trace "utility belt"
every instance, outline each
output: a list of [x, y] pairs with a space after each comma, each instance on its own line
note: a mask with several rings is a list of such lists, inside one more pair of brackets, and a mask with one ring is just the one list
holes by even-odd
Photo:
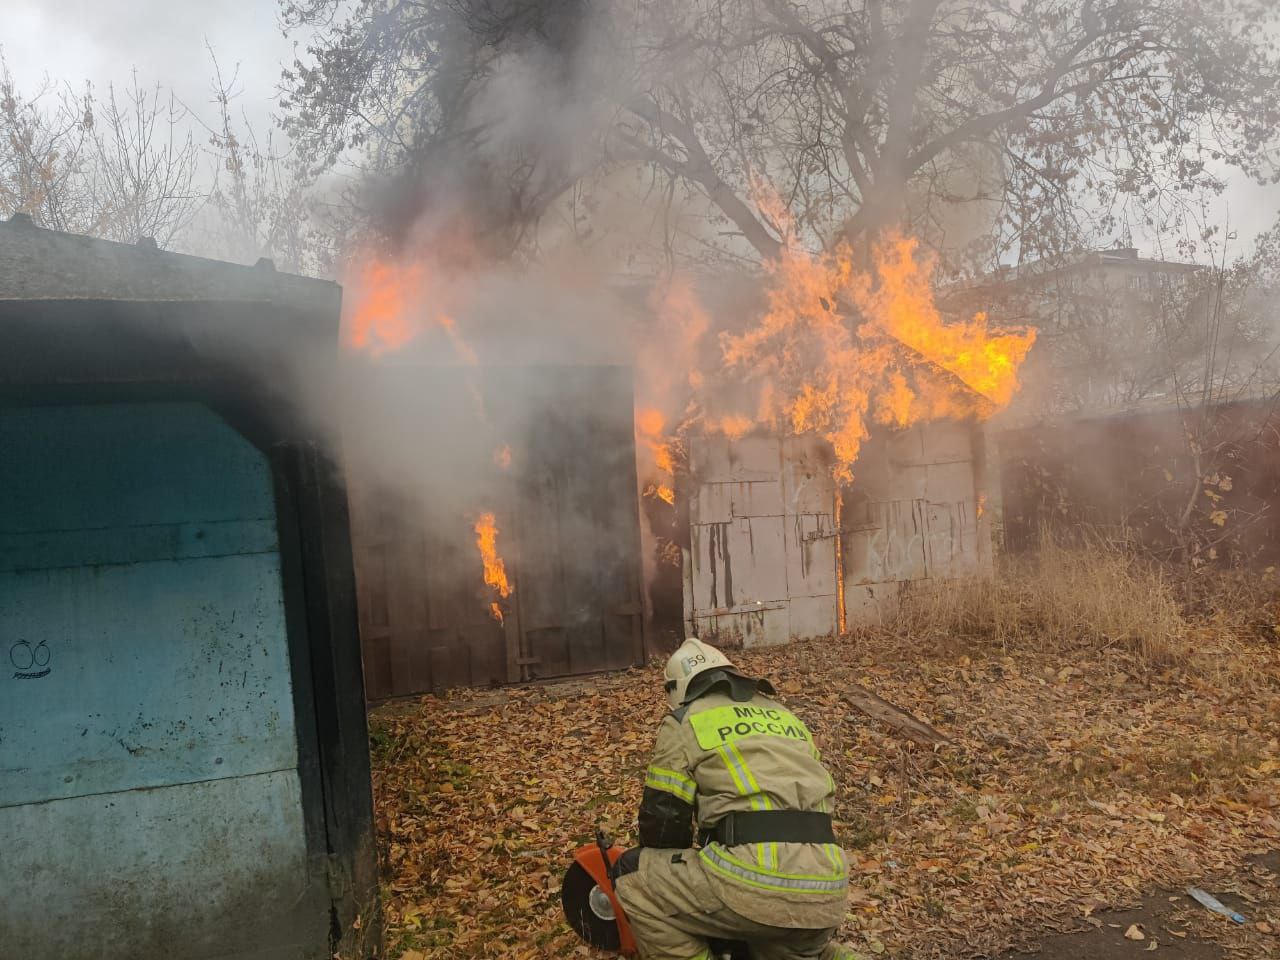
[[802, 843], [827, 844], [836, 842], [831, 817], [828, 813], [772, 810], [731, 812], [711, 826], [699, 832], [699, 842], [703, 847], [714, 841], [726, 847], [743, 844], [766, 843]]

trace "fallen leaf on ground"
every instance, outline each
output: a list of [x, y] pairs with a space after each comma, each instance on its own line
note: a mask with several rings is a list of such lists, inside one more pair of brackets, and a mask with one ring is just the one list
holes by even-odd
[[[850, 910], [839, 939], [880, 944], [886, 956], [928, 960], [994, 955], [1062, 929], [1086, 908], [1092, 925], [1111, 907], [1131, 905], [1141, 893], [1235, 875], [1247, 853], [1280, 849], [1280, 822], [1273, 807], [1244, 801], [1280, 768], [1280, 644], [1245, 640], [1215, 622], [1196, 635], [1200, 662], [1153, 670], [1117, 646], [1102, 655], [1066, 640], [983, 645], [877, 633], [733, 654], [742, 670], [780, 683], [785, 701], [809, 726], [837, 785], [836, 826], [852, 867]], [[666, 710], [660, 665], [565, 684], [459, 691], [390, 703], [369, 716], [388, 955], [396, 960], [454, 960], [459, 957], [546, 960], [588, 956], [561, 916], [558, 886], [575, 847], [591, 841], [598, 820], [615, 826], [619, 844], [634, 844], [633, 827], [654, 733]], [[851, 719], [839, 699], [842, 682], [857, 683], [918, 716], [947, 696], [949, 745], [925, 751], [867, 720]], [[1264, 934], [1258, 927], [1211, 924], [1206, 936], [1252, 936], [1254, 957]], [[1109, 680], [1120, 671], [1130, 680], [1118, 689]], [[1064, 672], [1070, 683], [1040, 683]]]

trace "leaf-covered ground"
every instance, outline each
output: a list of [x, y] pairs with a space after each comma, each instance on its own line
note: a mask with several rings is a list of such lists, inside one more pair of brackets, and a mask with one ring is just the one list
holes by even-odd
[[[1154, 672], [1114, 651], [1041, 652], [922, 649], [889, 636], [871, 635], [736, 655], [742, 667], [773, 679], [783, 698], [812, 728], [839, 785], [838, 829], [853, 864], [852, 898], [842, 938], [865, 953], [918, 958], [987, 956], [1066, 928], [1154, 889], [1228, 882], [1248, 855], [1280, 849], [1280, 647], [1272, 640], [1226, 641], [1203, 629], [1203, 648], [1192, 665]], [[371, 719], [389, 958], [566, 957], [588, 954], [561, 920], [557, 889], [571, 849], [589, 839], [597, 820], [612, 823], [629, 840], [653, 732], [664, 710], [659, 667], [569, 684], [458, 693], [384, 706]], [[860, 683], [932, 723], [954, 740], [932, 752], [906, 744], [840, 702], [842, 683]], [[1280, 956], [1280, 900], [1258, 903], [1249, 927], [1229, 933], [1243, 957]]]

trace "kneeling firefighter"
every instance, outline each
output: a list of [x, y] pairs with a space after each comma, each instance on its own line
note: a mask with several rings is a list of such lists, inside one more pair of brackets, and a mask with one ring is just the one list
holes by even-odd
[[[670, 657], [665, 674], [670, 711], [660, 725], [639, 811], [639, 848], [626, 851], [613, 868], [617, 894], [644, 960], [702, 960], [708, 956], [708, 938], [745, 942], [753, 960], [843, 960], [857, 955], [831, 940], [846, 911], [848, 869], [834, 836], [830, 816], [835, 786], [804, 723], [773, 699], [775, 692], [769, 681], [745, 677], [717, 648], [690, 638]], [[697, 823], [700, 849], [694, 849], [693, 821]]]

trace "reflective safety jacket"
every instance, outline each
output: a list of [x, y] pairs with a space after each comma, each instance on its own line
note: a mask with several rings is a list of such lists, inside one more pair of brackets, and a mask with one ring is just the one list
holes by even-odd
[[[647, 771], [639, 821], [639, 839], [642, 847], [691, 848], [694, 819], [700, 831], [709, 829], [729, 812], [778, 810], [831, 812], [835, 786], [803, 721], [760, 690], [741, 690], [735, 681], [733, 693], [750, 699], [733, 699], [724, 683], [667, 715], [659, 728], [653, 759]], [[713, 841], [699, 850], [699, 861], [720, 898], [737, 912], [773, 926], [813, 929], [837, 925], [843, 920], [848, 878], [845, 856], [836, 844], [796, 843], [754, 843], [727, 847]]]

